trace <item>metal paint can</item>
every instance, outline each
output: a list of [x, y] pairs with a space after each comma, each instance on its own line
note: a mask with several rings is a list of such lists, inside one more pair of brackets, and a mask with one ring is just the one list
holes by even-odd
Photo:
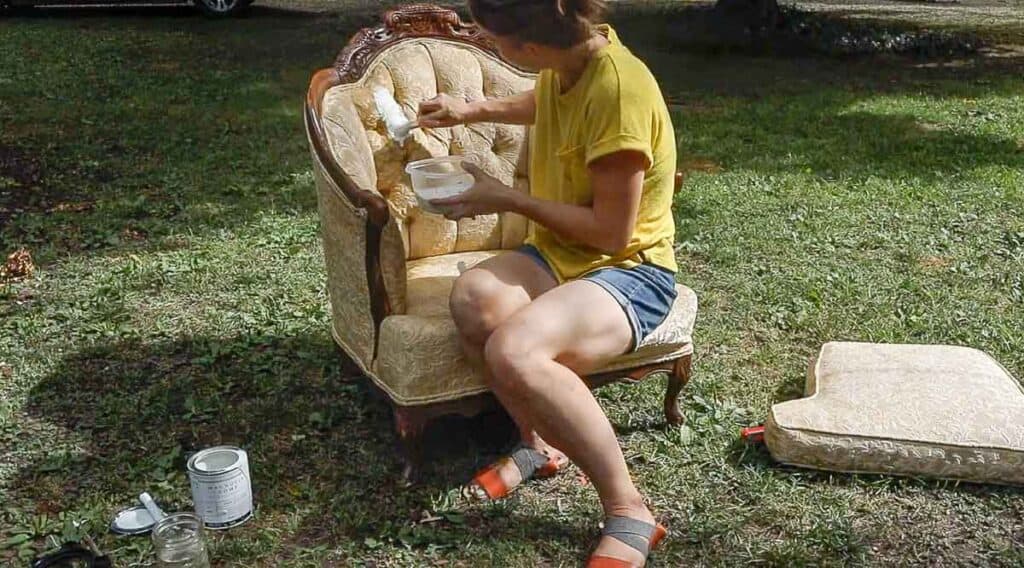
[[202, 519], [205, 526], [210, 529], [225, 529], [240, 525], [252, 517], [253, 504], [250, 472], [247, 453], [240, 448], [229, 446], [217, 446], [200, 451], [190, 457], [187, 462], [187, 468], [190, 480], [195, 512]]

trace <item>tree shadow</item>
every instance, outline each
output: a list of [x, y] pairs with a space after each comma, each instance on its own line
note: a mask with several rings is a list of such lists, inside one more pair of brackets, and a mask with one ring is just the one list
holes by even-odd
[[[24, 411], [28, 418], [63, 442], [60, 450], [43, 454], [20, 468], [6, 495], [9, 505], [25, 511], [96, 515], [90, 526], [106, 522], [122, 507], [133, 505], [139, 492], [150, 491], [166, 511], [188, 511], [193, 507], [184, 463], [192, 452], [215, 445], [236, 445], [248, 451], [257, 517], [263, 519], [215, 536], [214, 556], [244, 562], [257, 560], [260, 531], [293, 518], [293, 528], [285, 532], [273, 562], [285, 563], [300, 549], [368, 539], [398, 547], [443, 550], [494, 537], [509, 543], [552, 543], [552, 551], [574, 548], [594, 536], [592, 527], [576, 526], [552, 511], [520, 512], [506, 506], [465, 509], [448, 498], [478, 468], [506, 450], [517, 434], [503, 413], [488, 413], [473, 418], [445, 417], [431, 423], [424, 437], [427, 464], [415, 486], [404, 482], [389, 410], [347, 357], [339, 354], [328, 336], [310, 335], [283, 337], [241, 335], [229, 337], [199, 337], [158, 342], [121, 342], [95, 346], [70, 355], [31, 390]], [[98, 537], [102, 546], [113, 547], [114, 536]]]
[[[473, 510], [468, 515], [449, 510], [433, 512], [425, 509], [410, 509], [405, 516], [384, 514], [360, 524], [351, 519], [339, 520], [338, 515], [349, 515], [348, 509], [337, 509], [338, 503], [331, 503], [331, 510], [305, 517], [296, 533], [301, 537], [285, 543], [280, 554], [273, 559], [273, 565], [280, 566], [296, 565], [296, 549], [313, 547], [327, 543], [351, 542], [364, 544], [359, 560], [347, 559], [361, 565], [373, 566], [393, 559], [395, 549], [417, 551], [418, 562], [409, 565], [427, 565], [428, 559], [440, 554], [444, 559], [444, 552], [475, 546], [478, 554], [482, 552], [487, 556], [472, 559], [475, 563], [455, 560], [452, 565], [497, 566], [503, 549], [528, 546], [534, 554], [551, 562], [538, 564], [542, 566], [565, 566], [580, 560], [597, 535], [598, 510], [594, 512], [593, 523], [579, 523], [553, 511], [539, 511], [534, 514], [521, 512], [513, 503], [505, 502], [480, 510]], [[384, 545], [391, 547], [376, 554], [372, 551]], [[485, 552], [480, 550], [483, 542], [491, 549]], [[456, 553], [456, 557], [465, 556], [467, 552]]]
[[191, 500], [184, 466], [188, 455], [205, 447], [227, 444], [242, 447], [249, 453], [258, 516], [273, 516], [318, 508], [330, 514], [325, 530], [365, 532], [385, 522], [401, 523], [429, 506], [430, 499], [459, 486], [478, 465], [510, 442], [507, 422], [497, 414], [439, 420], [429, 427], [425, 439], [428, 466], [415, 487], [405, 487], [388, 406], [376, 399], [351, 361], [338, 355], [328, 336], [275, 337], [243, 335], [230, 337], [200, 337], [164, 342], [122, 342], [96, 346], [69, 355], [31, 390], [24, 411], [28, 418], [75, 450], [48, 453], [21, 467], [7, 496], [12, 505], [41, 512], [73, 511], [94, 502], [131, 504], [141, 491], [151, 491], [167, 510], [191, 510]]
[[[143, 248], [187, 227], [198, 235], [243, 227], [262, 215], [309, 215], [317, 208], [301, 116], [301, 97], [315, 68], [329, 64], [339, 49], [338, 28], [350, 25], [335, 18], [272, 7], [256, 7], [249, 18], [210, 21], [186, 8], [65, 11], [10, 21], [21, 33], [11, 36], [12, 53], [32, 54], [36, 64], [15, 64], [0, 88], [3, 97], [24, 101], [20, 111], [0, 109], [0, 122], [6, 122], [0, 145], [39, 164], [41, 175], [33, 184], [0, 184], [1, 241], [30, 246], [44, 265], [53, 256]], [[55, 88], [52, 71], [70, 66], [83, 66], [72, 87]], [[351, 31], [372, 19], [352, 16]], [[56, 112], [45, 100], [61, 101]], [[49, 44], [69, 44], [60, 50]]]
[[[924, 24], [910, 20], [882, 17], [872, 8], [861, 11], [844, 10], [840, 14], [826, 9], [807, 9], [796, 6], [783, 6], [778, 13], [762, 11], [755, 3], [744, 0], [727, 0], [717, 2], [695, 3], [661, 3], [643, 4], [621, 3], [613, 7], [610, 18], [620, 29], [643, 36], [645, 45], [678, 51], [698, 51], [708, 53], [750, 53], [776, 56], [823, 55], [829, 56], [901, 54], [928, 57], [974, 53], [985, 44], [984, 40], [964, 26], [957, 30], [935, 30]], [[864, 19], [863, 14], [877, 16]]]
[[[912, 91], [920, 87], [920, 81], [963, 81], [967, 92], [973, 79], [1024, 70], [1024, 50], [983, 40], [967, 28], [962, 31], [936, 32], [922, 22], [855, 18], [831, 13], [790, 8], [785, 11], [793, 29], [781, 29], [761, 36], [743, 31], [744, 19], [717, 12], [711, 4], [623, 4], [614, 6], [609, 18], [626, 44], [649, 64], [668, 96], [679, 94], [710, 95], [762, 96], [767, 92], [801, 92], [825, 86], [848, 85], [873, 91]], [[859, 37], [875, 47], [861, 53], [830, 51], [827, 43], [845, 39]], [[947, 85], [941, 95], [958, 96], [962, 91], [951, 91]]]
[[[3, 240], [54, 251], [36, 256], [44, 265], [51, 255], [140, 248], [185, 226], [200, 235], [244, 225], [263, 213], [311, 214], [316, 206], [299, 104], [311, 72], [330, 63], [357, 28], [378, 24], [380, 11], [400, 3], [391, 1], [318, 11], [256, 4], [249, 18], [210, 21], [186, 9], [73, 10], [31, 19], [59, 37], [85, 37], [73, 59], [86, 69], [73, 88], [52, 95], [53, 85], [36, 78], [67, 65], [72, 57], [48, 48], [35, 67], [12, 71], [14, 82], [3, 85], [10, 96], [28, 101], [24, 114], [41, 117], [30, 124], [14, 121], [2, 144], [41, 163], [42, 179], [13, 197], [0, 196], [0, 208], [37, 200], [4, 225]], [[824, 174], [945, 175], [960, 168], [997, 164], [1020, 167], [1022, 154], [1012, 140], [931, 129], [910, 116], [882, 116], [852, 109], [857, 101], [881, 93], [914, 92], [947, 99], [1014, 90], [1013, 82], [991, 80], [1024, 67], [1024, 56], [919, 59], [904, 57], [841, 58], [802, 54], [765, 56], [746, 53], [712, 53], [687, 47], [671, 24], [699, 17], [704, 8], [637, 5], [614, 10], [611, 18], [625, 41], [647, 60], [669, 98], [682, 104], [681, 136], [691, 145], [690, 102], [706, 103], [726, 94], [752, 103], [714, 113], [722, 153], [717, 159], [729, 168], [774, 173], [798, 167], [824, 170]], [[80, 17], [98, 25], [84, 31], [75, 28]], [[55, 104], [49, 98], [63, 102], [61, 115], [43, 111]], [[793, 141], [793, 147], [766, 146], [781, 139]], [[800, 164], [778, 158], [791, 154], [803, 156]], [[110, 92], [131, 93], [126, 99], [108, 98]], [[845, 156], [838, 171], [833, 167], [836, 153]], [[52, 133], [66, 130], [73, 123], [74, 132], [57, 137]], [[23, 39], [14, 50], [34, 47]], [[764, 119], [775, 112], [785, 120]], [[892, 152], [903, 145], [911, 151]]]

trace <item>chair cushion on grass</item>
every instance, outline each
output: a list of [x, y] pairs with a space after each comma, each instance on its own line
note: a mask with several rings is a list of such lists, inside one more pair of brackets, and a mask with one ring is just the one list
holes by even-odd
[[1024, 388], [993, 358], [979, 350], [952, 346], [896, 345], [838, 342], [825, 344], [808, 372], [806, 398], [777, 404], [772, 408], [766, 426], [765, 439], [772, 456], [782, 463], [827, 470], [919, 476], [1003, 484], [1024, 485]]
[[[397, 404], [409, 406], [451, 400], [488, 391], [481, 377], [469, 364], [459, 345], [455, 325], [450, 315], [448, 299], [454, 281], [462, 271], [502, 251], [479, 251], [444, 255], [408, 261], [407, 310], [405, 314], [389, 316], [382, 322], [379, 345], [372, 378]], [[693, 352], [691, 336], [697, 311], [697, 299], [693, 290], [677, 284], [678, 297], [669, 316], [643, 343], [639, 350], [615, 359], [598, 372], [610, 372], [674, 359]]]

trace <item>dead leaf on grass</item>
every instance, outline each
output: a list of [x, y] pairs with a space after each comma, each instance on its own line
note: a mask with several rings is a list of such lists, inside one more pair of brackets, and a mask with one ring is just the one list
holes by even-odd
[[61, 202], [49, 209], [48, 212], [81, 212], [91, 210], [94, 205], [90, 202]]
[[952, 264], [952, 260], [946, 257], [934, 256], [928, 256], [919, 260], [919, 266], [924, 269], [929, 270], [937, 270], [945, 268]]
[[141, 241], [146, 239], [148, 237], [144, 231], [137, 230], [130, 227], [126, 227], [122, 233], [122, 237], [127, 240], [134, 241]]
[[725, 170], [722, 166], [709, 159], [701, 157], [688, 157], [683, 160], [679, 167], [679, 172], [684, 178], [692, 172], [698, 172], [710, 174], [718, 174]]
[[8, 282], [31, 277], [35, 270], [31, 255], [28, 250], [24, 248], [20, 248], [9, 255], [4, 263], [0, 268], [0, 282]]

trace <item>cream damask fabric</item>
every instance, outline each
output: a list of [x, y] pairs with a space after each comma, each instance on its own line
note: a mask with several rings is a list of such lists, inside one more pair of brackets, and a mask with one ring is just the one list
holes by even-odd
[[[486, 171], [504, 182], [525, 191], [528, 187], [524, 144], [526, 130], [523, 126], [480, 124], [433, 130], [415, 130], [410, 140], [399, 146], [390, 141], [373, 102], [372, 91], [377, 85], [389, 89], [409, 117], [415, 116], [418, 103], [442, 93], [469, 100], [500, 97], [532, 88], [534, 78], [471, 46], [438, 39], [417, 39], [401, 42], [380, 53], [360, 81], [328, 90], [322, 106], [331, 146], [345, 169], [359, 185], [366, 184], [380, 192], [389, 203], [398, 233], [406, 258], [413, 259], [458, 252], [513, 248], [521, 244], [526, 232], [525, 220], [514, 215], [489, 216], [455, 222], [419, 210], [405, 169], [406, 163], [423, 158], [452, 155], [472, 157]], [[385, 269], [385, 276], [398, 304], [403, 304], [402, 282], [397, 276], [397, 263], [391, 262]]]
[[409, 261], [408, 266], [408, 281], [407, 288], [408, 306], [407, 313], [413, 316], [450, 318], [448, 298], [455, 280], [462, 272], [500, 253], [499, 251], [476, 251], [474, 252], [460, 253]]
[[774, 405], [766, 425], [766, 442], [774, 458], [781, 462], [806, 467], [840, 471], [913, 475], [991, 483], [1024, 485], [1024, 389], [1001, 365], [984, 352], [964, 347], [851, 343], [825, 343], [807, 376], [807, 398]]
[[371, 311], [367, 275], [365, 267], [366, 235], [366, 211], [354, 208], [333, 183], [314, 153], [313, 158], [324, 254], [327, 272], [328, 289], [331, 306], [333, 335], [337, 343], [367, 372], [372, 366], [375, 329]]
[[[451, 400], [488, 391], [481, 377], [467, 362], [458, 343], [457, 332], [448, 307], [448, 298], [455, 279], [463, 271], [502, 251], [483, 251], [453, 254], [410, 261], [408, 265], [408, 308], [406, 314], [389, 316], [382, 324], [379, 349], [372, 379], [399, 405], [414, 405]], [[677, 284], [679, 296], [668, 319], [652, 333], [651, 338], [638, 351], [616, 359], [599, 372], [620, 370], [673, 359], [692, 352], [691, 336], [697, 308], [696, 295], [688, 288]]]

